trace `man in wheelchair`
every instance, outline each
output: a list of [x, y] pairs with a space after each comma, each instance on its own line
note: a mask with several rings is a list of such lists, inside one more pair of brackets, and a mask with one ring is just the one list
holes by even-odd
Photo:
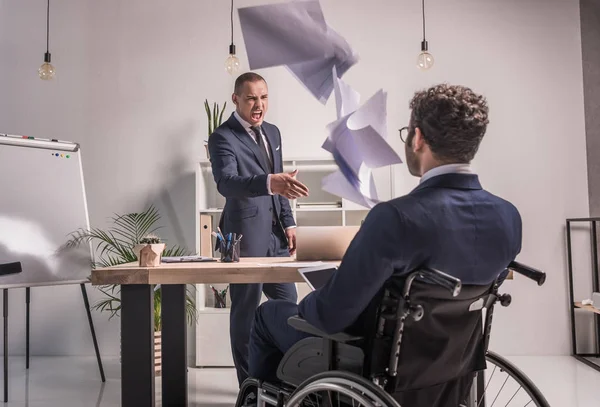
[[[407, 275], [424, 267], [440, 270], [458, 279], [464, 286], [487, 287], [504, 278], [508, 267], [521, 250], [521, 218], [516, 208], [510, 203], [483, 189], [478, 178], [470, 166], [488, 126], [488, 107], [485, 98], [466, 87], [441, 84], [415, 94], [410, 103], [411, 114], [409, 125], [399, 132], [405, 147], [407, 167], [411, 174], [421, 178], [418, 186], [407, 195], [381, 203], [372, 208], [348, 249], [338, 269], [326, 285], [310, 293], [299, 304], [278, 300], [267, 301], [258, 308], [252, 327], [249, 348], [249, 373], [252, 378], [271, 383], [281, 382], [277, 372], [283, 357], [301, 340], [317, 335], [333, 335], [343, 332], [351, 343], [351, 336], [367, 337], [376, 323], [372, 305], [380, 301], [384, 287], [402, 291]], [[441, 341], [431, 336], [432, 357], [451, 345], [452, 337], [473, 334], [462, 332], [460, 324], [451, 332], [445, 332]], [[296, 329], [287, 321], [294, 316], [304, 319], [311, 329]], [[439, 328], [434, 320], [425, 327], [433, 336]], [[244, 405], [253, 405], [256, 394], [249, 393]], [[416, 363], [412, 368], [416, 378], [421, 373]], [[436, 369], [454, 368], [442, 363]], [[426, 333], [417, 340], [428, 342]], [[459, 349], [455, 352], [470, 353], [469, 349]], [[435, 312], [445, 313], [444, 306]], [[452, 363], [465, 359], [458, 356]], [[466, 300], [474, 296], [467, 292]], [[374, 354], [364, 356], [374, 360]]]

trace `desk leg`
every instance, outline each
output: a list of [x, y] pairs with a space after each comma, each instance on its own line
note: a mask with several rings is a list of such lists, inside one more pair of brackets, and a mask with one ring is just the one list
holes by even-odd
[[162, 398], [164, 406], [187, 406], [187, 349], [186, 326], [186, 286], [182, 284], [175, 285], [161, 285], [161, 312], [162, 320], [161, 347], [162, 353], [161, 357], [162, 363]]
[[153, 290], [151, 285], [121, 285], [121, 292], [121, 381], [121, 407], [136, 406], [155, 406], [154, 341], [153, 330]]

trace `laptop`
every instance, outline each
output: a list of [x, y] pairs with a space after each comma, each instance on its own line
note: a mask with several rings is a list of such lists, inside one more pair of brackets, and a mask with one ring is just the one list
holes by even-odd
[[321, 261], [342, 260], [343, 257], [348, 247], [361, 226], [298, 226], [296, 232], [296, 242], [297, 246], [296, 253], [296, 259], [299, 261]]
[[326, 284], [333, 275], [337, 269], [336, 265], [328, 264], [318, 266], [302, 268], [298, 270], [298, 271], [307, 284], [313, 291], [322, 287]]

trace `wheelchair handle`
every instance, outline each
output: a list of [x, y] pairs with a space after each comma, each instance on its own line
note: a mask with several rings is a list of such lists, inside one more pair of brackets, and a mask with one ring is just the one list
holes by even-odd
[[426, 267], [418, 271], [422, 278], [430, 282], [441, 286], [445, 288], [451, 292], [452, 296], [456, 296], [460, 293], [462, 286], [460, 279], [456, 278], [436, 269]]
[[544, 285], [546, 278], [546, 273], [523, 264], [515, 261], [514, 261], [509, 264], [508, 268], [518, 273], [535, 281], [540, 286]]

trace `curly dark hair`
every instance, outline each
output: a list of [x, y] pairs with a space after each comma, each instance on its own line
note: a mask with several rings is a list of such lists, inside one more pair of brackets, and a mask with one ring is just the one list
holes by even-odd
[[410, 102], [410, 106], [412, 110], [408, 141], [413, 137], [416, 126], [420, 129], [426, 142], [437, 159], [443, 162], [469, 163], [475, 156], [488, 125], [488, 108], [486, 99], [469, 88], [457, 85], [440, 84], [416, 93]]

